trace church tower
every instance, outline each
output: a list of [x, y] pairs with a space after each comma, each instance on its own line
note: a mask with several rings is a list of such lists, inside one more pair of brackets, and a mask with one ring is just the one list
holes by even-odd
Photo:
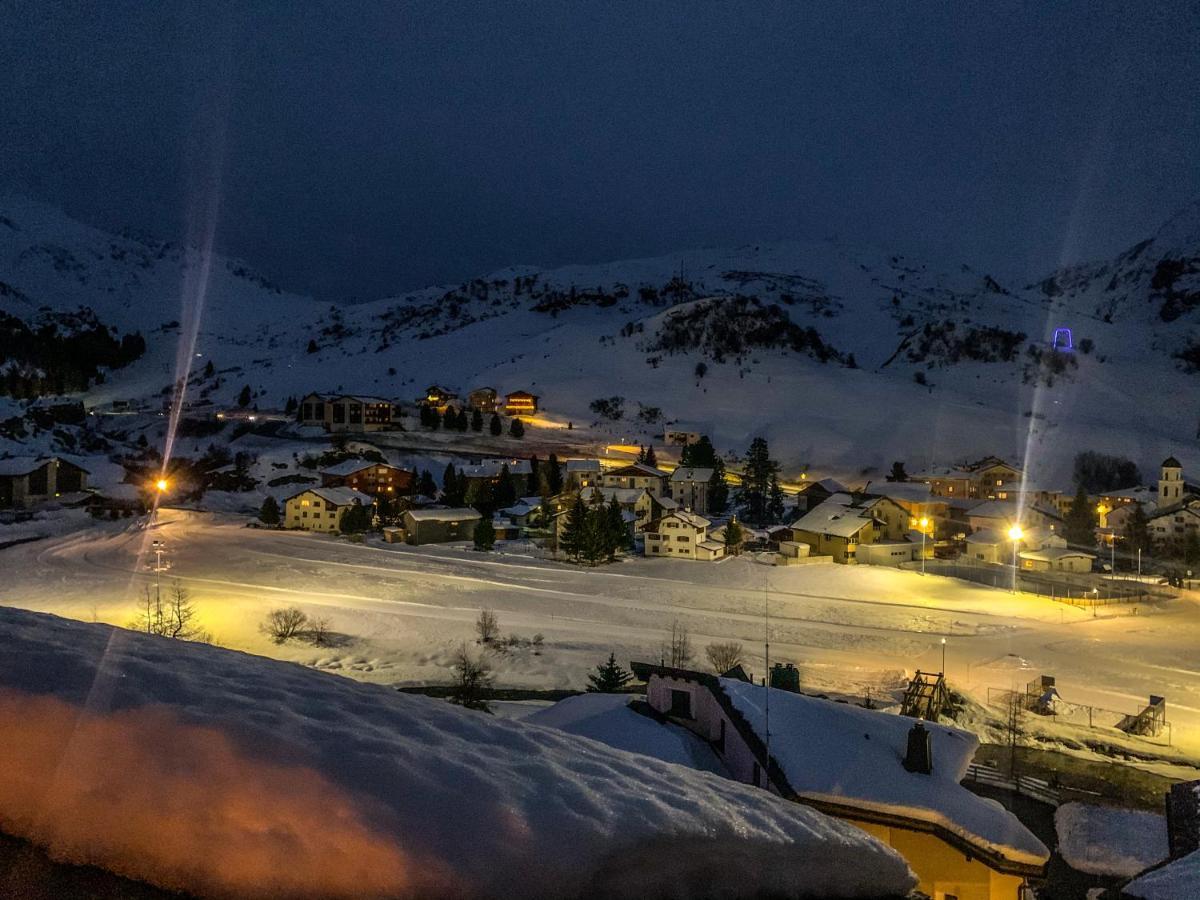
[[1158, 493], [1158, 508], [1160, 509], [1180, 502], [1183, 498], [1184, 483], [1182, 466], [1178, 460], [1172, 456], [1162, 462]]

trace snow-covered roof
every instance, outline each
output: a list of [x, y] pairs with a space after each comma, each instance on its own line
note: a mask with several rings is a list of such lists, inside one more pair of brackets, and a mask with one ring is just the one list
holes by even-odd
[[702, 482], [707, 482], [711, 480], [715, 470], [711, 468], [687, 467], [681, 466], [675, 469], [671, 474], [670, 479], [673, 482], [695, 481]]
[[988, 500], [969, 510], [970, 518], [985, 518], [1016, 522], [1019, 518], [1019, 510], [1017, 504], [1010, 501], [998, 500]]
[[359, 459], [349, 459], [319, 471], [323, 475], [340, 476], [345, 476], [377, 466], [386, 466], [389, 464]]
[[798, 520], [792, 523], [792, 528], [817, 533], [834, 535], [840, 537], [851, 537], [873, 521], [870, 511], [873, 506], [879, 502], [879, 498], [869, 498], [861, 500], [856, 506], [853, 496], [847, 493], [835, 493]]
[[618, 476], [625, 477], [637, 476], [638, 477], [650, 477], [667, 478], [669, 473], [643, 463], [632, 463], [627, 465], [605, 471], [604, 477]]
[[629, 707], [633, 698], [627, 694], [588, 693], [567, 698], [524, 718], [527, 723], [548, 727], [600, 741], [612, 747], [728, 777], [726, 770], [708, 743], [684, 727], [662, 723]]
[[716, 541], [709, 540], [701, 542], [698, 546], [712, 552], [716, 552], [721, 550], [724, 548], [724, 544]]
[[464, 521], [481, 518], [480, 512], [472, 508], [461, 507], [459, 508], [440, 508], [415, 510], [411, 509], [405, 512], [405, 515], [411, 517], [415, 522], [434, 521], [450, 522], [459, 521]]
[[1101, 492], [1101, 496], [1120, 499], [1127, 498], [1134, 500], [1156, 500], [1158, 491], [1156, 486], [1137, 486], [1113, 491]]
[[711, 522], [707, 519], [699, 515], [685, 511], [676, 511], [662, 517], [663, 522], [669, 519], [679, 519], [687, 524], [697, 528], [707, 529], [711, 526]]
[[615, 495], [620, 505], [627, 505], [635, 503], [646, 491], [641, 488], [620, 488], [602, 487], [593, 485], [580, 490], [580, 495], [586, 503], [591, 503], [596, 496], [600, 497], [606, 502], [610, 502]]
[[568, 472], [599, 472], [601, 468], [600, 460], [596, 459], [572, 459], [565, 462], [565, 470]]
[[1163, 866], [1149, 871], [1127, 884], [1123, 890], [1122, 895], [1138, 898], [1142, 900], [1179, 900], [1200, 897], [1200, 849]]
[[[909, 502], [927, 502], [933, 499], [931, 486], [925, 483], [909, 481], [910, 482], [873, 482], [869, 487], [869, 492], [895, 500], [901, 500]], [[939, 498], [938, 502], [945, 503], [944, 499]]]
[[[734, 781], [631, 753], [555, 728], [495, 718], [445, 703], [259, 656], [0, 607], [4, 651], [0, 656], [0, 727], [25, 738], [5, 748], [4, 773], [29, 787], [6, 799], [5, 813], [15, 837], [32, 838], [33, 821], [50, 850], [198, 895], [494, 897], [667, 896], [684, 884], [701, 884], [713, 895], [906, 896], [916, 882], [901, 856], [856, 827]], [[713, 867], [713, 852], [738, 864]]]
[[1074, 550], [1063, 547], [1045, 547], [1047, 548], [1025, 550], [1018, 553], [1021, 559], [1040, 561], [1052, 563], [1068, 557], [1080, 557], [1090, 559], [1095, 559], [1096, 555], [1079, 550]]
[[[978, 738], [966, 731], [933, 723], [926, 723], [932, 739], [933, 773], [908, 772], [903, 766], [909, 732], [916, 722], [910, 718], [771, 688], [770, 697], [771, 753], [798, 797], [931, 823], [1016, 863], [1038, 866], [1048, 861], [1049, 851], [1020, 821], [997, 802], [977, 796], [960, 784], [979, 745]], [[723, 689], [757, 734], [763, 734], [765, 688], [729, 679], [719, 679]]]
[[504, 467], [508, 467], [510, 475], [530, 475], [532, 471], [530, 459], [497, 459], [495, 460], [486, 460], [480, 463], [463, 467], [461, 471], [464, 476], [470, 478], [494, 478], [499, 477]]
[[972, 534], [967, 536], [966, 543], [970, 544], [989, 545], [1001, 545], [1007, 543], [1011, 543], [1011, 540], [998, 531], [989, 528], [985, 528], [977, 531]]
[[47, 457], [19, 456], [0, 460], [0, 476], [19, 476], [28, 474], [55, 460], [75, 467], [85, 472], [89, 471], [76, 463], [55, 456]]
[[307, 493], [312, 493], [324, 500], [337, 506], [350, 506], [356, 501], [362, 505], [368, 506], [374, 503], [374, 497], [348, 487], [327, 487], [309, 486], [295, 491], [284, 498], [285, 502]]

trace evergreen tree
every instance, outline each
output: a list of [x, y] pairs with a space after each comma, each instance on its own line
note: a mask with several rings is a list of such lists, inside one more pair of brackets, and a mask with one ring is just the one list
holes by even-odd
[[203, 371], [203, 379], [211, 379], [215, 373], [215, 369], [213, 361], [210, 358], [207, 362]]
[[650, 467], [657, 467], [657, 462], [656, 455], [653, 446], [651, 445], [646, 448], [643, 462]]
[[471, 430], [477, 432], [482, 432], [483, 425], [482, 412], [477, 408], [472, 411], [470, 424]]
[[515, 503], [517, 495], [515, 484], [507, 464], [503, 464], [494, 491], [494, 500], [496, 507], [501, 509], [509, 507]]
[[685, 445], [681, 453], [681, 465], [693, 467], [702, 467], [706, 468], [715, 466], [718, 459], [709, 437], [705, 435], [700, 437], [698, 441], [692, 444]]
[[477, 510], [486, 518], [490, 518], [497, 507], [495, 492], [495, 487], [489, 479], [484, 478], [472, 481], [466, 489], [464, 501], [467, 505]]
[[587, 690], [588, 692], [609, 693], [618, 693], [633, 679], [633, 675], [617, 664], [614, 653], [611, 652], [607, 662], [596, 666], [596, 672], [588, 676], [590, 684]]
[[905, 464], [901, 461], [895, 461], [892, 465], [890, 473], [885, 477], [887, 482], [907, 482], [909, 479], [905, 468]]
[[286, 402], [284, 412], [289, 415], [297, 412], [298, 406], [298, 402], [294, 396], [289, 396]]
[[639, 445], [639, 452], [636, 459], [636, 463], [646, 463], [646, 450], [645, 446]]
[[559, 547], [571, 558], [578, 559], [584, 545], [586, 527], [588, 516], [588, 511], [581, 495], [576, 495], [575, 500], [570, 510], [566, 515], [559, 540]]
[[747, 453], [739, 498], [743, 511], [743, 517], [751, 523], [757, 525], [765, 524], [769, 518], [769, 506], [771, 499], [771, 484], [778, 471], [778, 465], [770, 457], [767, 442], [762, 438], [754, 438]]
[[530, 457], [530, 474], [529, 483], [530, 491], [534, 489], [540, 484], [541, 468], [539, 457], [535, 454]]
[[339, 522], [339, 531], [345, 534], [359, 534], [368, 530], [371, 524], [370, 515], [366, 507], [360, 503], [355, 503], [343, 510]]
[[725, 546], [727, 554], [736, 556], [740, 554], [741, 547], [744, 540], [744, 533], [742, 528], [735, 518], [728, 523], [725, 528]]
[[457, 412], [453, 407], [447, 406], [442, 417], [442, 424], [443, 428], [449, 431], [457, 428]]
[[771, 523], [777, 523], [781, 521], [784, 515], [785, 509], [785, 504], [784, 495], [778, 480], [777, 474], [772, 472], [770, 483], [768, 502], [768, 516]]
[[611, 560], [615, 559], [618, 552], [629, 549], [629, 533], [623, 516], [623, 512], [615, 494], [604, 512], [604, 515], [607, 559]]
[[319, 348], [314, 339], [310, 339], [307, 346], [307, 354], [314, 354], [318, 352]]
[[489, 430], [491, 435], [498, 436], [502, 433], [502, 425], [501, 420], [498, 414], [493, 413], [489, 422]]
[[465, 408], [459, 411], [456, 417], [455, 428], [461, 432], [466, 432], [470, 425], [469, 419]]
[[1151, 551], [1152, 543], [1148, 518], [1141, 503], [1137, 503], [1127, 523], [1124, 535], [1126, 544], [1130, 551], [1136, 553], [1139, 549], [1144, 553]]
[[246, 407], [250, 404], [252, 397], [251, 389], [249, 385], [245, 385], [241, 390], [237, 398], [237, 405], [242, 408]]
[[524, 423], [518, 417], [513, 417], [510, 421], [509, 433], [511, 437], [519, 439], [524, 437], [525, 432]]
[[459, 507], [463, 505], [467, 488], [466, 479], [457, 472], [454, 465], [448, 464], [443, 477], [443, 500], [448, 506]]
[[419, 411], [418, 416], [420, 425], [423, 427], [432, 427], [430, 420], [431, 414], [431, 410], [427, 405], [421, 404], [419, 407]]
[[1200, 566], [1200, 536], [1194, 531], [1189, 531], [1183, 541], [1181, 552], [1181, 556], [1186, 564], [1192, 567]]
[[724, 463], [720, 458], [716, 458], [712, 464], [713, 476], [709, 484], [708, 499], [709, 512], [715, 515], [721, 515], [728, 509], [729, 489], [726, 477]]
[[590, 564], [595, 564], [607, 557], [611, 538], [602, 497], [597, 491], [593, 496], [591, 504], [586, 510], [581, 547], [581, 557]]
[[271, 526], [275, 526], [279, 524], [280, 520], [280, 513], [278, 504], [273, 496], [268, 495], [264, 500], [260, 508], [259, 515], [259, 519], [265, 524]]
[[428, 470], [422, 470], [416, 486], [416, 491], [419, 495], [432, 498], [437, 497], [437, 487], [432, 475]]
[[563, 488], [563, 482], [562, 471], [558, 460], [556, 454], [550, 453], [546, 464], [548, 485], [551, 496], [556, 496], [562, 492]]
[[1097, 517], [1086, 492], [1085, 486], [1081, 483], [1078, 488], [1070, 510], [1064, 520], [1064, 535], [1069, 543], [1079, 546], [1092, 547], [1096, 544], [1095, 530], [1097, 526]]
[[494, 547], [496, 536], [495, 530], [490, 516], [483, 516], [476, 525], [473, 534], [473, 539], [474, 549], [478, 551], [487, 552], [491, 551]]

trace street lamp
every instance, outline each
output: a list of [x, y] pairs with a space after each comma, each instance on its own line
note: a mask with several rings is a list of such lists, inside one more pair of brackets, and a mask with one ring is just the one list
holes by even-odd
[[1012, 591], [1015, 595], [1017, 591], [1017, 565], [1019, 544], [1024, 535], [1023, 530], [1019, 524], [1015, 524], [1008, 530], [1008, 537], [1013, 541], [1013, 578]]
[[165, 551], [165, 543], [161, 540], [156, 539], [152, 541], [152, 549], [156, 555], [156, 597], [161, 601], [161, 573], [163, 569], [162, 562], [162, 558]]
[[946, 670], [945, 659], [946, 647], [947, 641], [945, 637], [941, 637], [942, 663], [942, 675], [944, 681]]
[[927, 517], [922, 517], [918, 523], [920, 527], [922, 535], [921, 562], [921, 574], [925, 575], [925, 557], [926, 531], [929, 521]]

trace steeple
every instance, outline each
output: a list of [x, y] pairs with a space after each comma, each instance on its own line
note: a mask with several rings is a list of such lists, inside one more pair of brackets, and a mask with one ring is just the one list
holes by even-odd
[[1161, 468], [1158, 492], [1158, 505], [1160, 509], [1180, 502], [1183, 497], [1184, 486], [1182, 465], [1175, 457], [1171, 456], [1162, 462]]

